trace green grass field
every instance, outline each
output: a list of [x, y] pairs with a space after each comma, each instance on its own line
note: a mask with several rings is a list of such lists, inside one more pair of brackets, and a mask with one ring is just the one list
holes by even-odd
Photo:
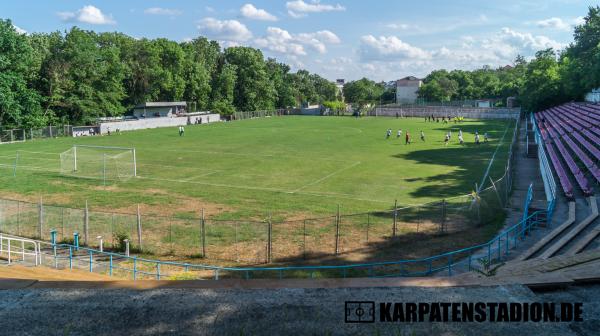
[[[428, 123], [419, 118], [396, 119], [389, 118], [307, 117], [298, 116], [247, 120], [228, 123], [187, 126], [184, 137], [179, 137], [176, 128], [150, 129], [100, 137], [61, 138], [3, 145], [0, 149], [0, 191], [8, 196], [17, 194], [36, 199], [41, 195], [51, 203], [81, 208], [87, 199], [92, 207], [130, 211], [135, 203], [146, 204], [145, 211], [173, 215], [197, 215], [201, 207], [213, 210], [208, 213], [219, 218], [265, 218], [267, 211], [280, 218], [297, 218], [332, 214], [339, 203], [344, 213], [389, 209], [396, 199], [400, 205], [418, 204], [469, 193], [481, 179], [490, 159], [505, 131], [510, 128], [496, 158], [497, 163], [492, 167], [491, 176], [498, 177], [502, 174], [512, 131], [508, 121], [500, 120], [469, 120], [459, 124]], [[102, 181], [61, 176], [59, 172], [59, 153], [68, 150], [73, 144], [136, 147], [139, 177], [103, 186]], [[477, 146], [473, 142], [475, 131], [489, 133], [491, 142]], [[397, 129], [411, 132], [413, 143], [405, 146], [404, 139], [395, 137]], [[444, 147], [443, 136], [451, 128], [453, 133], [451, 143]], [[12, 177], [12, 164], [18, 150], [19, 156], [16, 177]], [[458, 144], [457, 135], [459, 127], [463, 131], [466, 145]], [[390, 139], [385, 139], [385, 132], [389, 127], [394, 131]], [[423, 129], [427, 141], [421, 141], [418, 134]]]

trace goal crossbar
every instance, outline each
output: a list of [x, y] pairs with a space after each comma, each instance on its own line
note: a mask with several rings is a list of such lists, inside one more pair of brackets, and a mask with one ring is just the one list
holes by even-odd
[[106, 146], [92, 145], [73, 145], [73, 147], [93, 148], [100, 149], [120, 150], [130, 150], [135, 151], [135, 148], [125, 147]]
[[61, 153], [61, 172], [71, 175], [82, 177], [87, 174], [90, 177], [96, 177], [105, 180], [112, 177], [118, 179], [137, 176], [137, 171], [136, 152], [135, 148], [112, 146], [88, 145], [72, 145], [71, 149]]

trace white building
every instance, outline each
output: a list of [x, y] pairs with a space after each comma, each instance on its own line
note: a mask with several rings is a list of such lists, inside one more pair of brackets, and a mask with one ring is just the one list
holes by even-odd
[[422, 84], [422, 80], [413, 76], [407, 76], [407, 77], [400, 79], [396, 81], [396, 103], [413, 103], [417, 100], [418, 96], [418, 91]]
[[169, 117], [178, 115], [186, 112], [186, 107], [187, 105], [185, 101], [181, 102], [148, 102], [135, 106], [133, 110], [133, 116], [137, 118], [146, 118], [165, 117]]
[[597, 89], [594, 89], [590, 92], [586, 94], [585, 99], [587, 102], [598, 103], [600, 102], [600, 88], [595, 88]]
[[345, 83], [345, 79], [336, 79], [336, 85], [338, 92], [337, 94], [343, 99], [343, 88]]

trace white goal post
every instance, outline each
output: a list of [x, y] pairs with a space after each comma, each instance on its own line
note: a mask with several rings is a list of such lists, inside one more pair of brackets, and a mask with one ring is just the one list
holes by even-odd
[[74, 145], [72, 148], [60, 154], [60, 168], [61, 174], [87, 178], [94, 178], [106, 180], [121, 180], [137, 176], [137, 170], [136, 153], [135, 148], [85, 145]]

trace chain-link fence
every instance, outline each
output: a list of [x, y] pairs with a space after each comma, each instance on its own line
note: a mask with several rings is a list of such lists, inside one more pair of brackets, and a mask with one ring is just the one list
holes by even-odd
[[78, 209], [44, 204], [43, 199], [36, 203], [4, 199], [0, 200], [0, 232], [50, 241], [52, 229], [56, 231], [57, 242], [72, 242], [76, 231], [79, 235], [81, 245], [99, 248], [100, 236], [108, 249], [122, 249], [124, 239], [130, 240], [132, 250], [157, 255], [173, 255], [185, 257], [203, 256], [211, 259], [251, 263], [278, 262], [302, 259], [307, 260], [371, 250], [376, 246], [415, 235], [441, 235], [469, 230], [497, 219], [508, 198], [509, 179], [505, 176], [481, 192], [416, 206], [391, 208], [386, 210], [354, 214], [335, 213], [331, 216], [285, 221], [272, 221], [266, 215], [264, 220], [221, 220], [202, 218], [185, 218], [93, 211], [91, 207]]
[[232, 120], [241, 120], [255, 118], [269, 117], [280, 116], [289, 114], [289, 110], [285, 109], [279, 109], [275, 110], [270, 110], [248, 111], [244, 111], [234, 112], [232, 115]]
[[48, 126], [41, 128], [35, 129], [31, 128], [27, 129], [0, 129], [0, 143], [4, 143], [19, 142], [37, 139], [70, 136], [72, 135], [72, 126], [68, 125], [64, 125], [62, 126]]

